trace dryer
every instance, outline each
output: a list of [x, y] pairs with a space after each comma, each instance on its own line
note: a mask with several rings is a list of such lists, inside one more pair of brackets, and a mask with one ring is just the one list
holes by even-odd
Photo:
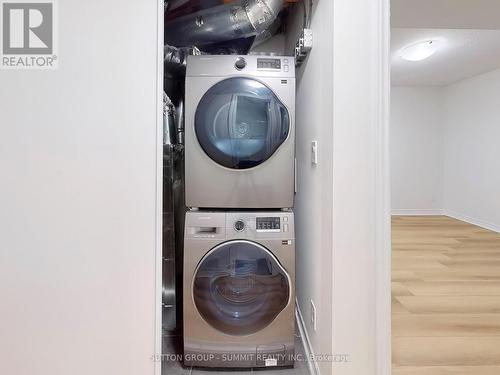
[[295, 81], [294, 58], [271, 56], [200, 55], [188, 57], [186, 81], [185, 136], [185, 165], [186, 205], [190, 207], [211, 208], [289, 208], [293, 206], [295, 182]]
[[213, 212], [191, 211], [186, 214], [183, 287], [184, 365], [210, 367], [249, 367], [288, 366], [293, 365], [295, 323], [294, 317], [295, 297], [295, 257], [294, 218], [292, 212]]

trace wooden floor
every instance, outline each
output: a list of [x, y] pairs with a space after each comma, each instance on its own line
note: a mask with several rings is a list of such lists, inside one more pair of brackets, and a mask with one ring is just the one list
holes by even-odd
[[500, 375], [500, 234], [443, 216], [399, 216], [393, 218], [392, 289], [393, 375]]

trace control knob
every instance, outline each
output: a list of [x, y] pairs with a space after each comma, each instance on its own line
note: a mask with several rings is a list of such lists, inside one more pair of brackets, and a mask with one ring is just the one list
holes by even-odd
[[240, 57], [236, 60], [235, 64], [235, 68], [238, 70], [241, 70], [245, 68], [246, 66], [246, 62], [244, 58]]
[[245, 223], [241, 220], [239, 220], [235, 222], [234, 227], [236, 231], [242, 231], [245, 227]]

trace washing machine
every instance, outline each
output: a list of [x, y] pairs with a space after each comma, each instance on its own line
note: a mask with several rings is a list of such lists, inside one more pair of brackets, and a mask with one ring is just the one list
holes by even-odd
[[183, 289], [184, 361], [186, 366], [219, 367], [268, 367], [293, 365], [295, 322], [294, 318], [295, 294], [295, 257], [294, 218], [292, 212], [213, 212], [191, 211], [186, 214]]
[[186, 206], [200, 208], [289, 208], [293, 206], [295, 182], [295, 81], [294, 58], [273, 56], [200, 55], [188, 57], [186, 79], [185, 136], [185, 164]]

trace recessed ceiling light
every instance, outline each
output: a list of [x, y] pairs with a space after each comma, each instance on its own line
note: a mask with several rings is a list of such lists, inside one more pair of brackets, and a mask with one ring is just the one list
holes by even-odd
[[409, 61], [420, 61], [428, 58], [434, 54], [438, 50], [440, 43], [436, 40], [427, 40], [425, 41], [421, 41], [407, 46], [400, 50], [399, 55], [402, 59]]

